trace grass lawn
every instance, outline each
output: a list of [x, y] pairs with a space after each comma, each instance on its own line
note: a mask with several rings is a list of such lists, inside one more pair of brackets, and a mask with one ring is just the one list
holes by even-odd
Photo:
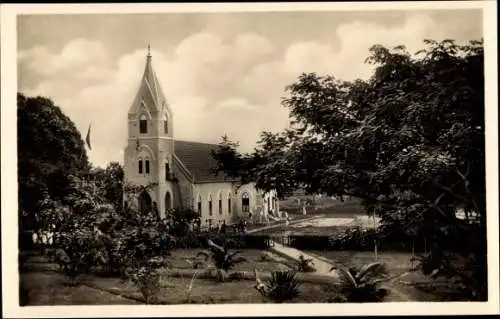
[[[329, 217], [352, 217], [360, 215], [366, 215], [366, 212], [363, 206], [357, 201], [349, 201], [341, 202], [337, 200], [326, 200], [321, 203], [317, 203], [316, 210], [312, 209], [311, 207], [307, 207], [307, 216], [321, 215], [325, 215]], [[283, 202], [280, 202], [280, 210], [287, 211], [290, 216], [297, 216], [302, 215], [302, 207], [299, 207], [295, 201], [287, 201]]]
[[[386, 264], [391, 275], [402, 274], [409, 271], [409, 274], [394, 282], [390, 285], [400, 292], [410, 297], [412, 301], [441, 301], [460, 300], [460, 297], [454, 292], [447, 288], [446, 281], [441, 280], [437, 281], [433, 281], [430, 277], [423, 275], [420, 270], [410, 272], [411, 267], [410, 257], [411, 253], [397, 252], [383, 252], [378, 252], [378, 262], [382, 262]], [[360, 267], [369, 263], [375, 262], [375, 256], [373, 251], [327, 251], [311, 250], [305, 252], [324, 257], [331, 261], [335, 265], [340, 265], [346, 267]]]
[[[62, 275], [57, 273], [37, 272], [21, 273], [21, 278], [24, 288], [28, 291], [29, 297], [26, 301], [26, 306], [55, 305], [103, 305], [126, 304], [140, 304], [136, 299], [142, 299], [140, 294], [132, 283], [124, 282], [117, 278], [105, 278], [88, 276], [80, 281], [84, 283], [73, 287], [67, 285], [67, 279]], [[270, 301], [260, 295], [254, 287], [255, 282], [251, 280], [240, 280], [221, 283], [207, 279], [196, 279], [188, 298], [188, 288], [192, 277], [181, 278], [165, 277], [161, 279], [161, 287], [156, 295], [157, 303], [164, 304], [181, 304], [190, 303], [203, 304], [226, 303], [266, 303]], [[296, 303], [328, 302], [328, 296], [324, 286], [306, 283], [300, 285], [301, 295], [292, 302]]]
[[138, 304], [138, 302], [115, 295], [107, 292], [94, 289], [87, 286], [81, 285], [73, 287], [67, 285], [68, 281], [64, 275], [52, 272], [30, 272], [28, 273], [22, 273], [20, 282], [26, 293], [27, 297], [23, 300], [26, 305], [36, 306], [45, 305], [86, 305], [109, 304]]

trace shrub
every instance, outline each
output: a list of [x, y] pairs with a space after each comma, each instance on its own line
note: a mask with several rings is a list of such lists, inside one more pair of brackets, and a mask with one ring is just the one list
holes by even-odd
[[139, 291], [142, 295], [146, 304], [156, 303], [158, 302], [157, 298], [156, 298], [160, 290], [160, 277], [157, 271], [153, 267], [142, 266], [142, 267], [134, 269], [130, 276], [130, 280], [135, 284]]
[[227, 272], [231, 269], [237, 264], [246, 261], [246, 259], [237, 255], [241, 252], [237, 251], [229, 253], [227, 245], [220, 246], [207, 239], [207, 243], [210, 248], [211, 252], [199, 252], [196, 257], [204, 257], [206, 262], [211, 257], [212, 264], [216, 269], [216, 276], [217, 280], [223, 282], [228, 277]]
[[386, 265], [382, 263], [372, 263], [364, 266], [360, 269], [354, 268], [333, 267], [332, 270], [336, 270], [339, 276], [340, 282], [340, 296], [338, 296], [336, 301], [355, 302], [383, 302], [388, 293], [387, 289], [380, 287], [380, 284], [385, 281], [392, 280], [404, 276], [405, 274], [390, 278], [387, 271]]
[[263, 262], [274, 261], [274, 260], [270, 254], [269, 252], [265, 251], [261, 253], [260, 257], [260, 261]]
[[300, 249], [308, 250], [315, 249], [329, 249], [329, 244], [328, 237], [319, 235], [294, 235], [289, 237], [289, 245], [295, 248]]
[[300, 254], [299, 259], [297, 262], [297, 270], [300, 272], [314, 272], [315, 270], [314, 266], [313, 259], [309, 258], [304, 258], [304, 256]]
[[300, 284], [296, 277], [295, 272], [291, 271], [275, 271], [271, 273], [271, 278], [263, 283], [256, 277], [258, 284], [256, 288], [262, 294], [268, 298], [275, 302], [280, 303], [292, 300], [296, 298], [300, 295], [300, 289], [299, 291]]

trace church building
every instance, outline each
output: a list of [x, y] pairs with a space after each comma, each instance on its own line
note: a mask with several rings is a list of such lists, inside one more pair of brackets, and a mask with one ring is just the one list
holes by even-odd
[[204, 225], [216, 225], [224, 220], [228, 225], [242, 217], [248, 217], [250, 212], [255, 217], [266, 217], [270, 213], [279, 211], [275, 192], [264, 193], [256, 189], [253, 184], [237, 185], [237, 181], [220, 172], [216, 175], [213, 171], [217, 164], [211, 153], [219, 145], [179, 140], [174, 137], [174, 114], [163, 92], [152, 66], [152, 57], [148, 51], [144, 72], [136, 95], [128, 112], [128, 142], [124, 152], [124, 161], [125, 181], [137, 185], [155, 184], [151, 189], [142, 193], [139, 198], [139, 206], [149, 205], [156, 206], [162, 218], [170, 208], [190, 208], [198, 213]]

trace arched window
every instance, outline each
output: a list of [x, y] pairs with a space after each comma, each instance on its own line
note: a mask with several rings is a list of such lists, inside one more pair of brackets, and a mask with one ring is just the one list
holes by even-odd
[[244, 192], [242, 195], [242, 211], [245, 212], [249, 212], [250, 208], [250, 204], [249, 195], [247, 192]]
[[223, 214], [222, 205], [222, 195], [223, 194], [219, 193], [218, 206], [220, 216], [221, 215]]
[[231, 214], [232, 210], [231, 195], [231, 193], [229, 193], [228, 196], [228, 213]]
[[170, 169], [168, 159], [165, 163], [165, 179], [168, 180], [169, 180], [170, 173]]
[[140, 133], [143, 134], [147, 134], [147, 117], [145, 115], [141, 115], [139, 122], [140, 128]]
[[166, 117], [165, 116], [163, 121], [164, 127], [164, 133], [167, 134], [168, 134], [168, 122]]
[[213, 196], [209, 195], [208, 203], [209, 215], [210, 216], [212, 216], [212, 197]]
[[143, 161], [141, 160], [139, 160], [138, 165], [138, 170], [139, 174], [142, 174], [143, 170]]
[[145, 163], [145, 173], [148, 174], [150, 173], [150, 164], [149, 160], [146, 160]]
[[197, 208], [198, 213], [201, 217], [202, 211], [202, 203], [201, 196], [198, 197]]

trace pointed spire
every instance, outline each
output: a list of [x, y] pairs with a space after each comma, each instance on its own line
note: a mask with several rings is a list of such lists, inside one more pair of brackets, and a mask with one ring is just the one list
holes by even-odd
[[141, 100], [145, 102], [148, 106], [160, 111], [162, 110], [166, 101], [165, 97], [162, 91], [157, 77], [153, 69], [151, 58], [151, 47], [149, 43], [147, 47], [147, 52], [146, 63], [140, 86], [135, 99], [134, 105], [137, 105]]

